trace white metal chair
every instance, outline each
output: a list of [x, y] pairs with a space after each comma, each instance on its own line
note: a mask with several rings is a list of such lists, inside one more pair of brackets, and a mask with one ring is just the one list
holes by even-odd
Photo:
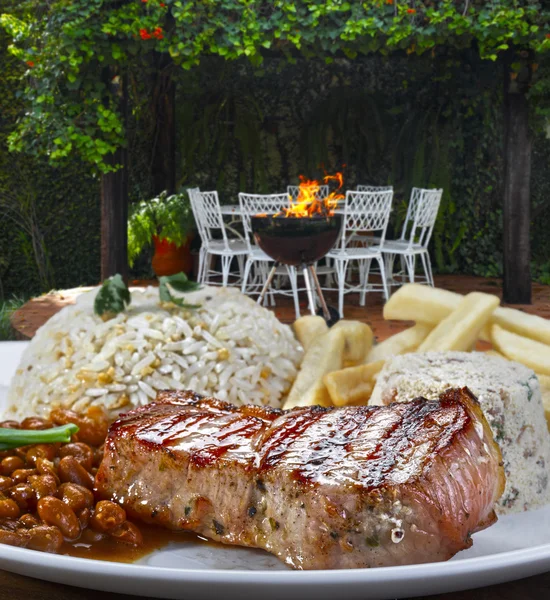
[[[241, 275], [244, 258], [248, 251], [247, 243], [242, 239], [230, 238], [227, 234], [225, 224], [221, 213], [218, 195], [216, 191], [202, 192], [197, 188], [187, 189], [191, 201], [191, 205], [202, 243], [200, 248], [198, 282], [208, 284], [215, 284], [209, 281], [210, 275], [216, 273], [210, 267], [211, 256], [220, 256], [222, 267], [222, 286], [227, 287], [229, 279], [231, 262], [236, 257], [239, 262], [239, 268]], [[221, 239], [216, 239], [215, 235], [217, 231], [221, 232]]]
[[[412, 283], [415, 279], [416, 256], [421, 257], [426, 282], [433, 287], [434, 283], [428, 247], [437, 217], [443, 191], [442, 189], [434, 189], [412, 188], [408, 209], [401, 236], [398, 240], [386, 240], [383, 250], [388, 281], [393, 285], [398, 285], [404, 282], [406, 277]], [[393, 278], [393, 269], [395, 258], [398, 254], [401, 259], [402, 274], [400, 282]]]
[[[343, 214], [342, 232], [337, 247], [326, 255], [333, 260], [336, 269], [339, 297], [339, 314], [343, 317], [343, 309], [344, 293], [360, 291], [360, 305], [364, 306], [366, 292], [382, 289], [386, 301], [389, 297], [383, 254], [384, 242], [390, 214], [393, 197], [393, 190], [371, 192], [347, 191]], [[367, 232], [371, 235], [379, 234], [376, 238], [378, 243], [365, 246], [350, 246], [348, 242], [353, 235], [361, 232]], [[359, 286], [354, 286], [346, 282], [346, 272], [350, 261], [359, 261]], [[380, 269], [381, 283], [378, 288], [372, 284], [368, 284], [370, 266], [373, 259], [377, 261]]]
[[[254, 266], [258, 267], [254, 279], [260, 279], [256, 287], [262, 288], [268, 277], [267, 265], [275, 261], [256, 245], [254, 241], [250, 216], [258, 214], [276, 214], [289, 205], [289, 199], [288, 194], [259, 195], [255, 194], [239, 193], [239, 202], [248, 253], [244, 267], [241, 292], [246, 293], [249, 286], [248, 280]], [[288, 276], [295, 307], [296, 317], [300, 316], [299, 302], [297, 284], [297, 273], [294, 267], [285, 266]], [[277, 289], [278, 293], [286, 294], [284, 290]], [[273, 288], [270, 292], [273, 301]]]
[[357, 191], [375, 192], [388, 191], [393, 190], [393, 186], [384, 186], [362, 185], [357, 185]]
[[[316, 199], [322, 200], [328, 197], [329, 193], [329, 185], [324, 184], [319, 186], [319, 190], [316, 195]], [[288, 195], [295, 201], [298, 197], [299, 193], [299, 185], [287, 185], [287, 191]]]

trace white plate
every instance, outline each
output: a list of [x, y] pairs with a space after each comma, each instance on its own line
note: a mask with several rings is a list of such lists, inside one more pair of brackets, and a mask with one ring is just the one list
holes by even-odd
[[[497, 524], [475, 535], [473, 548], [460, 553], [449, 562], [396, 567], [334, 571], [290, 571], [274, 557], [264, 552], [239, 548], [202, 545], [193, 542], [175, 543], [162, 550], [156, 551], [135, 564], [124, 564], [46, 554], [0, 544], [0, 565], [2, 569], [37, 578], [93, 589], [161, 598], [207, 599], [212, 597], [213, 585], [228, 598], [259, 597], [265, 600], [278, 598], [307, 600], [339, 597], [369, 599], [399, 598], [456, 591], [494, 584], [530, 576], [550, 570], [550, 505], [537, 511], [502, 517]], [[0, 343], [0, 415], [5, 403], [6, 390], [20, 355], [27, 343]]]

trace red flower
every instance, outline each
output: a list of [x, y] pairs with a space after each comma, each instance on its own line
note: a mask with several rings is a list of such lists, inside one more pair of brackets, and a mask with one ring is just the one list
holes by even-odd
[[407, 13], [410, 14], [414, 14], [416, 13], [416, 9], [412, 8], [408, 8], [410, 9], [407, 9]]
[[550, 33], [549, 33], [547, 34], [546, 35], [546, 39], [550, 39]]
[[139, 31], [140, 36], [142, 40], [147, 40], [151, 38], [151, 34], [145, 28], [141, 28]]
[[161, 27], [158, 27], [153, 31], [153, 35], [155, 38], [160, 40], [163, 39], [163, 34], [162, 29]]
[[35, 62], [31, 60], [27, 61], [26, 60], [26, 64], [30, 67], [31, 67], [31, 68], [35, 66]]
[[149, 1], [147, 0], [141, 0], [143, 4], [144, 3], [147, 3]]
[[162, 8], [166, 7], [166, 4], [161, 2], [160, 5], [160, 7], [164, 7]]

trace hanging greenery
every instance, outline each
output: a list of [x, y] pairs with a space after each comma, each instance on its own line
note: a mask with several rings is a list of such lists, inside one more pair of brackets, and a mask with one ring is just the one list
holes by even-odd
[[328, 63], [340, 55], [354, 58], [361, 54], [403, 52], [411, 54], [436, 53], [443, 47], [465, 48], [475, 46], [482, 58], [493, 60], [513, 46], [538, 52], [550, 50], [550, 8], [547, 3], [531, 0], [424, 0], [375, 0], [356, 2], [337, 0], [269, 0], [53, 0], [47, 3], [25, 0], [12, 12], [2, 15], [1, 22], [14, 40], [10, 51], [26, 65], [24, 95], [30, 107], [9, 139], [11, 148], [47, 155], [54, 163], [76, 153], [101, 172], [117, 169], [107, 158], [119, 147], [125, 144], [125, 133], [115, 100], [109, 92], [109, 78], [117, 77], [133, 68], [143, 55], [155, 51], [169, 54], [175, 63], [185, 69], [197, 66], [204, 57], [215, 55], [231, 60], [246, 57], [254, 64], [260, 64], [266, 52], [282, 55], [292, 62], [297, 55], [323, 57]]

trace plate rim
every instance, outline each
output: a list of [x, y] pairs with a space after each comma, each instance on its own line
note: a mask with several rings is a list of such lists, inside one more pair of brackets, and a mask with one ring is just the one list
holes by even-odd
[[[390, 585], [394, 598], [396, 586], [427, 580], [423, 589], [436, 579], [436, 590], [428, 593], [444, 593], [455, 590], [483, 587], [473, 580], [447, 589], [444, 584], [465, 575], [475, 576], [492, 575], [490, 584], [499, 583], [550, 571], [550, 542], [542, 544], [496, 553], [448, 561], [372, 568], [307, 570], [233, 569], [167, 567], [140, 563], [125, 563], [47, 553], [0, 544], [0, 557], [3, 569], [33, 577], [32, 568], [37, 566], [48, 573], [37, 574], [38, 578], [53, 581], [67, 583], [60, 575], [64, 574], [109, 577], [118, 582], [130, 578], [134, 583], [158, 581], [160, 577], [166, 585], [186, 582], [201, 585], [212, 583], [232, 585], [245, 584], [253, 586], [268, 584], [277, 588], [291, 586], [300, 588], [338, 584], [354, 585], [365, 584]], [[16, 345], [21, 352], [29, 345], [30, 341], [1, 341], [0, 352]], [[98, 582], [82, 581], [81, 587], [92, 589], [107, 589]], [[409, 595], [418, 595], [417, 590], [410, 590]], [[514, 518], [513, 513], [499, 518]], [[80, 585], [77, 581], [70, 585]]]

